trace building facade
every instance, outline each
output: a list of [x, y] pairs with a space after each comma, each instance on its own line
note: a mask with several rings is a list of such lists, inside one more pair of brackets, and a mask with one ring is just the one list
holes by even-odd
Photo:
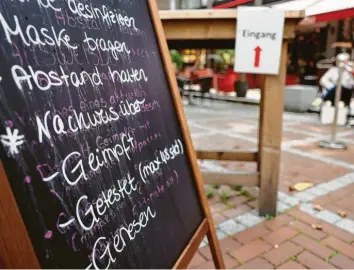
[[[158, 0], [158, 4], [160, 9], [162, 10], [173, 9], [199, 9], [210, 8], [214, 6], [225, 4], [232, 2], [235, 2], [237, 5], [237, 1], [233, 0]], [[249, 1], [251, 2], [245, 5], [263, 5], [274, 4], [274, 3], [283, 1], [285, 0], [252, 0], [254, 1]], [[243, 2], [242, 0], [240, 3]]]
[[162, 10], [173, 9], [194, 9], [207, 8], [209, 0], [158, 0], [158, 4], [160, 9]]

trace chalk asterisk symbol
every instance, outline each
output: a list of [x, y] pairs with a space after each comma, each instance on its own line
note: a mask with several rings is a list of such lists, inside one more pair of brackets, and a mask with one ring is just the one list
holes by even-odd
[[0, 135], [0, 139], [1, 143], [9, 149], [9, 153], [12, 155], [18, 154], [19, 152], [18, 147], [22, 145], [24, 142], [24, 135], [18, 135], [18, 129], [14, 129], [13, 133], [10, 127], [7, 127], [6, 130], [7, 135]]

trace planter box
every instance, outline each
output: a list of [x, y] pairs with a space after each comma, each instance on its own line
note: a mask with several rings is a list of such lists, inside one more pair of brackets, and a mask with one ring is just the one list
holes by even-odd
[[291, 86], [286, 86], [285, 89], [284, 99], [285, 106], [285, 110], [287, 111], [298, 112], [304, 112], [308, 111], [311, 107], [313, 102], [317, 95], [318, 91], [318, 87], [314, 86], [300, 85], [293, 85]]

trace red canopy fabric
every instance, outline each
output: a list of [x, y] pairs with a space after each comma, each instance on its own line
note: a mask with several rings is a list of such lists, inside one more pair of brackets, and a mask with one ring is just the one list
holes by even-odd
[[228, 3], [223, 4], [213, 7], [213, 9], [225, 9], [235, 7], [239, 5], [240, 5], [254, 1], [252, 0], [234, 0], [236, 1], [232, 1]]
[[339, 11], [327, 12], [329, 13], [318, 14], [312, 17], [315, 17], [315, 21], [318, 22], [324, 22], [342, 20], [348, 18], [354, 17], [354, 8], [350, 8], [352, 9], [341, 10]]
[[292, 1], [284, 2], [272, 5], [273, 8], [281, 9], [286, 10], [304, 10], [307, 17], [316, 22], [324, 22], [340, 20], [348, 18], [354, 17], [354, 0], [294, 0]]

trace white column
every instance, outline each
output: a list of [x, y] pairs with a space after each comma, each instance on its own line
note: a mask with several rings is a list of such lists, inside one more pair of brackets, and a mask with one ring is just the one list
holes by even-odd
[[207, 7], [209, 9], [211, 9], [213, 6], [214, 0], [208, 0]]
[[336, 49], [332, 47], [333, 43], [334, 43], [337, 41], [338, 31], [338, 22], [336, 21], [334, 22], [330, 22], [329, 24], [327, 36], [326, 53], [326, 58], [331, 58], [337, 56], [335, 55]]
[[169, 0], [169, 5], [171, 10], [175, 10], [176, 8], [176, 0]]

